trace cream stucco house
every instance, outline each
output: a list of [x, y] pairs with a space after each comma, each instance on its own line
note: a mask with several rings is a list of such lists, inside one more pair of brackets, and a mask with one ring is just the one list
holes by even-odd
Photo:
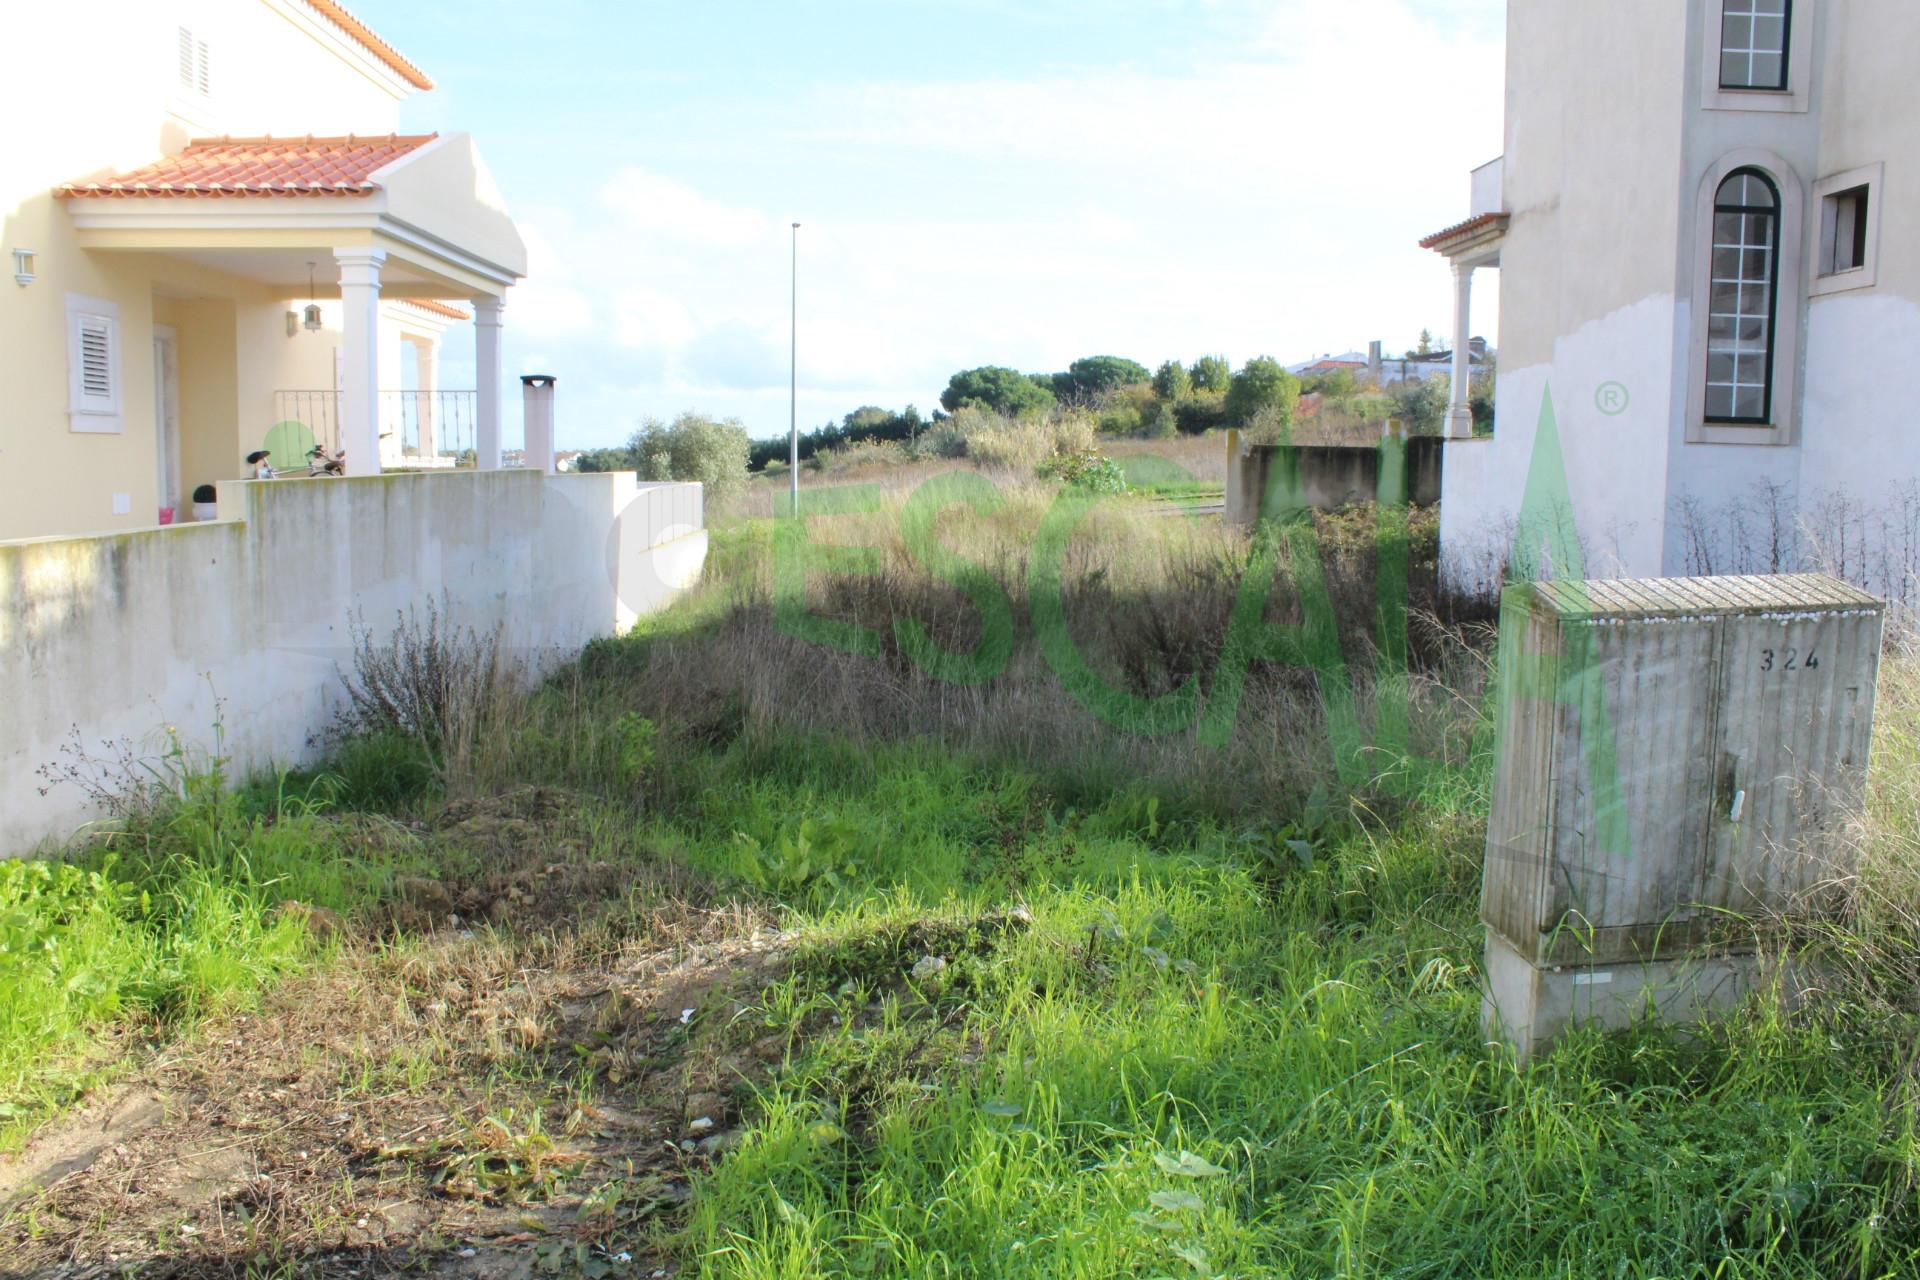
[[1422, 243], [1450, 258], [1457, 282], [1457, 332], [1470, 333], [1471, 282], [1478, 267], [1500, 268], [1500, 363], [1495, 434], [1477, 440], [1458, 393], [1446, 449], [1441, 535], [1450, 572], [1465, 584], [1492, 564], [1489, 545], [1511, 537], [1546, 404], [1554, 410], [1574, 524], [1589, 574], [1765, 572], [1824, 562], [1879, 590], [1911, 598], [1920, 541], [1920, 393], [1907, 370], [1920, 346], [1920, 88], [1910, 64], [1920, 41], [1920, 5], [1910, 0], [1509, 0], [1505, 156], [1473, 174], [1470, 217]]
[[[22, 5], [8, 17], [9, 64], [0, 97], [12, 129], [0, 166], [0, 539], [133, 528], [189, 519], [196, 486], [243, 477], [247, 453], [268, 447], [285, 470], [313, 443], [345, 449], [350, 472], [451, 465], [458, 458], [499, 466], [499, 332], [505, 291], [526, 272], [526, 250], [469, 136], [398, 134], [400, 102], [433, 82], [334, 0], [109, 0], [105, 5]], [[472, 315], [478, 388], [447, 392], [435, 380], [442, 332]]]

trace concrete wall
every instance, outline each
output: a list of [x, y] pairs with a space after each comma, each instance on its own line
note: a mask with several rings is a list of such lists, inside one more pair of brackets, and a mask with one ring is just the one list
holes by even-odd
[[96, 754], [102, 741], [127, 739], [151, 752], [167, 725], [206, 747], [217, 719], [238, 771], [311, 759], [313, 734], [329, 723], [352, 652], [352, 619], [357, 613], [378, 634], [390, 629], [398, 611], [437, 600], [454, 623], [500, 633], [507, 649], [537, 672], [666, 603], [697, 576], [706, 549], [700, 485], [639, 485], [630, 473], [546, 476], [528, 471], [230, 483], [220, 486], [220, 521], [89, 537], [0, 542], [0, 855], [24, 853], [43, 840], [62, 840], [91, 817], [72, 786], [40, 795], [38, 769], [56, 760], [75, 732]]
[[[1330, 511], [1376, 499], [1381, 468], [1380, 449], [1357, 446], [1238, 445], [1229, 447], [1225, 518], [1228, 524], [1250, 524], [1259, 519], [1268, 490], [1278, 482], [1283, 494], [1296, 495], [1308, 508]], [[1407, 442], [1407, 473], [1409, 501], [1424, 506], [1441, 500], [1444, 442], [1437, 437], [1415, 437]], [[1288, 466], [1297, 469], [1292, 477], [1278, 477], [1275, 472]]]

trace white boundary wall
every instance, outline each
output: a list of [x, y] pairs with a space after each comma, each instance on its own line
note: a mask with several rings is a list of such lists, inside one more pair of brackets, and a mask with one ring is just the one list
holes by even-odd
[[391, 631], [399, 612], [437, 602], [450, 623], [488, 633], [499, 627], [506, 650], [538, 672], [574, 656], [589, 639], [627, 629], [639, 615], [663, 607], [698, 575], [706, 553], [702, 488], [696, 484], [639, 484], [631, 473], [547, 475], [525, 470], [222, 484], [218, 521], [94, 536], [0, 542], [0, 857], [67, 839], [95, 816], [71, 784], [41, 794], [40, 768], [56, 761], [75, 735], [97, 757], [104, 742], [129, 740], [146, 755], [162, 750], [168, 726], [199, 748], [211, 748], [217, 718], [236, 774], [310, 759], [342, 696], [341, 672], [350, 666], [355, 615], [378, 637]]

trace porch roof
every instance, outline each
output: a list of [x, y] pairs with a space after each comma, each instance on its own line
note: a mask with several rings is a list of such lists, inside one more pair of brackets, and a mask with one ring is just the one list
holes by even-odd
[[431, 134], [413, 136], [276, 138], [272, 137], [196, 139], [178, 154], [131, 171], [62, 184], [55, 192], [61, 198], [204, 198], [364, 196], [380, 189], [373, 174], [438, 137]]
[[1481, 265], [1498, 265], [1499, 253], [1510, 222], [1510, 214], [1496, 211], [1479, 214], [1424, 238], [1419, 243], [1421, 248], [1435, 251], [1449, 258]]
[[216, 270], [305, 293], [314, 261], [330, 266], [334, 252], [379, 250], [389, 256], [382, 289], [391, 297], [458, 298], [496, 297], [527, 272], [525, 247], [470, 136], [458, 133], [423, 137], [200, 139], [178, 155], [126, 173], [96, 175], [58, 188], [84, 247], [94, 250], [155, 252], [187, 257]]

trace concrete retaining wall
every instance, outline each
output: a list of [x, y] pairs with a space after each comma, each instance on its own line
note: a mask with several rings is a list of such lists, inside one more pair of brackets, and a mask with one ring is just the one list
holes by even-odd
[[391, 630], [399, 612], [433, 601], [455, 625], [500, 632], [505, 649], [537, 673], [573, 656], [588, 639], [629, 627], [638, 615], [662, 607], [697, 576], [707, 550], [700, 485], [640, 485], [630, 473], [545, 476], [531, 470], [221, 484], [218, 521], [97, 536], [0, 542], [0, 856], [67, 838], [94, 816], [71, 784], [43, 792], [40, 773], [74, 738], [98, 757], [104, 742], [130, 740], [140, 752], [158, 753], [170, 725], [188, 742], [211, 748], [216, 720], [237, 773], [308, 760], [341, 695], [340, 671], [350, 665], [355, 615], [379, 636]]
[[[1264, 498], [1278, 481], [1280, 492], [1295, 493], [1308, 508], [1333, 511], [1352, 504], [1376, 500], [1382, 458], [1378, 447], [1319, 445], [1249, 445], [1230, 442], [1225, 517], [1228, 524], [1253, 524], [1260, 516]], [[1440, 438], [1422, 436], [1405, 442], [1409, 500], [1421, 506], [1440, 501], [1444, 441]], [[1295, 467], [1296, 475], [1290, 478], [1276, 474], [1278, 468]]]

